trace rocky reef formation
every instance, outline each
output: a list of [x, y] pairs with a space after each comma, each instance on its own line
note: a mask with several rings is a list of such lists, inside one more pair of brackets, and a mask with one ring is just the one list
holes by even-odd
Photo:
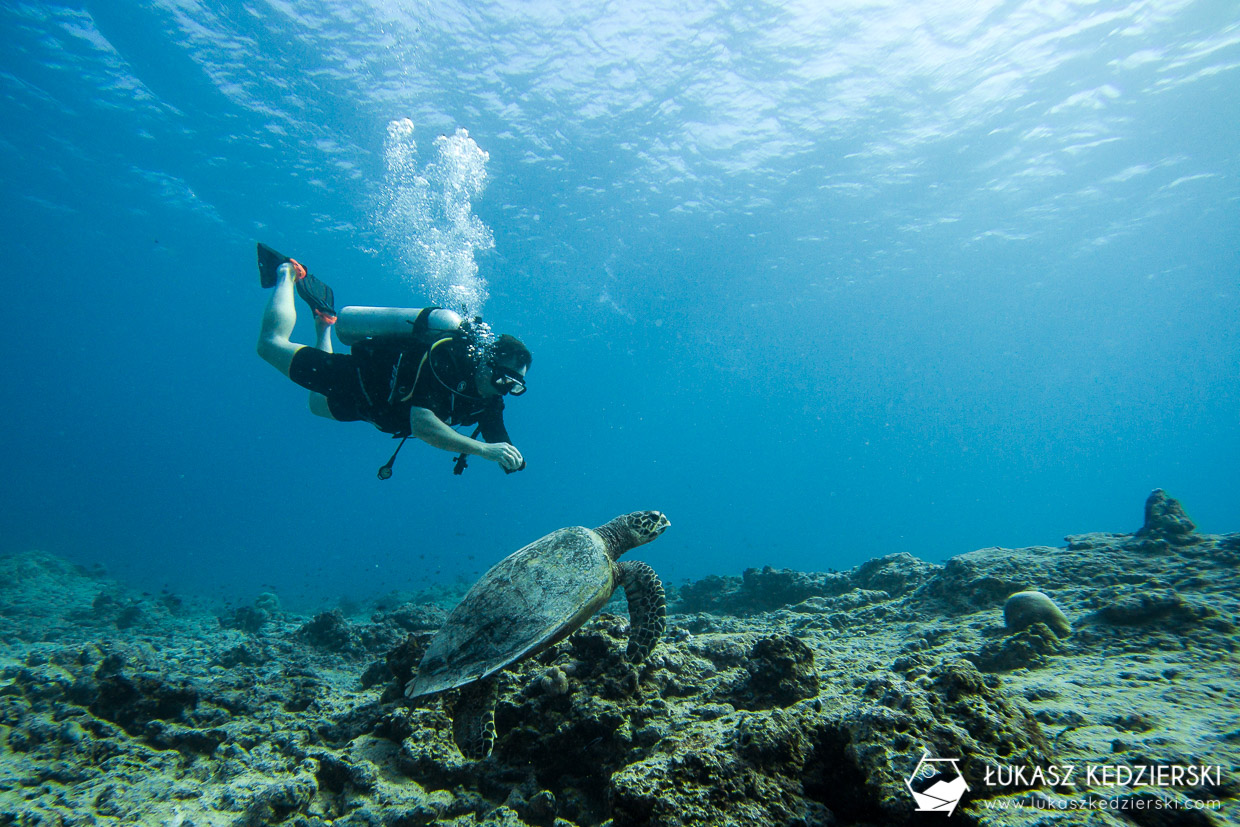
[[[137, 598], [102, 575], [38, 553], [0, 559], [0, 636], [0, 825], [142, 824], [325, 827], [656, 825], [904, 825], [944, 816], [916, 812], [914, 771], [924, 757], [950, 758], [969, 786], [949, 822], [982, 825], [1200, 825], [1236, 823], [1240, 792], [1240, 736], [1236, 716], [1240, 536], [1199, 535], [1176, 502], [1157, 491], [1138, 533], [1076, 535], [1061, 548], [981, 549], [934, 566], [904, 554], [876, 559], [847, 572], [807, 573], [765, 568], [686, 584], [674, 594], [666, 639], [639, 668], [623, 660], [628, 618], [606, 611], [564, 641], [500, 675], [496, 753], [480, 763], [463, 759], [451, 740], [452, 693], [409, 705], [401, 693], [443, 611], [442, 605], [382, 602], [366, 614], [332, 611], [305, 618], [283, 611], [274, 595], [215, 614], [167, 595]], [[1108, 782], [1107, 777], [1061, 776], [1064, 767], [1217, 767], [1172, 785]], [[1074, 624], [1004, 621], [1008, 596], [1036, 590], [1063, 609]]]
[[1187, 515], [1179, 502], [1170, 497], [1161, 489], [1156, 489], [1148, 497], [1145, 506], [1145, 517], [1143, 526], [1137, 533], [1138, 537], [1162, 539], [1177, 545], [1190, 545], [1194, 543], [1195, 525]]

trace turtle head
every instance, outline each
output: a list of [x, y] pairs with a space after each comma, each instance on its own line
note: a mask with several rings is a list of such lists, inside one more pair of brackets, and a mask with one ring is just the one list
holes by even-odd
[[609, 555], [613, 560], [633, 548], [651, 542], [663, 533], [670, 525], [670, 521], [661, 511], [638, 511], [617, 517], [604, 525], [594, 530], [604, 539]]

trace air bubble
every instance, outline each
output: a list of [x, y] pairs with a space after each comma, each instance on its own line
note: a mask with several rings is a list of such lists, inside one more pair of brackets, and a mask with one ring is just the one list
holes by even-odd
[[486, 189], [488, 156], [462, 128], [450, 136], [440, 135], [433, 143], [434, 159], [421, 166], [412, 121], [406, 118], [389, 122], [385, 147], [386, 179], [377, 224], [403, 269], [402, 277], [412, 290], [421, 293], [433, 304], [454, 310], [467, 318], [480, 315], [488, 296], [487, 283], [480, 273], [474, 254], [494, 248], [492, 231], [472, 212], [472, 201]]

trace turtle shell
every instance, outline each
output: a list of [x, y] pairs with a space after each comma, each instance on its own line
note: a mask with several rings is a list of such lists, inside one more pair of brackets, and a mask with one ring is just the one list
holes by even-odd
[[411, 698], [455, 688], [486, 677], [561, 640], [581, 626], [607, 602], [615, 589], [614, 566], [598, 533], [583, 527], [562, 528], [533, 542], [498, 562], [472, 587], [431, 640], [406, 695]]

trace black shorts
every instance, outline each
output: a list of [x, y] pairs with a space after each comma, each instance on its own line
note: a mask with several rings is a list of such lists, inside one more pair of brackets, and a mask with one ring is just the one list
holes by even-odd
[[364, 414], [370, 407], [363, 392], [356, 362], [350, 354], [329, 353], [306, 345], [295, 353], [290, 363], [289, 378], [301, 387], [326, 396], [329, 410], [333, 418], [339, 421], [353, 421], [368, 419]]

